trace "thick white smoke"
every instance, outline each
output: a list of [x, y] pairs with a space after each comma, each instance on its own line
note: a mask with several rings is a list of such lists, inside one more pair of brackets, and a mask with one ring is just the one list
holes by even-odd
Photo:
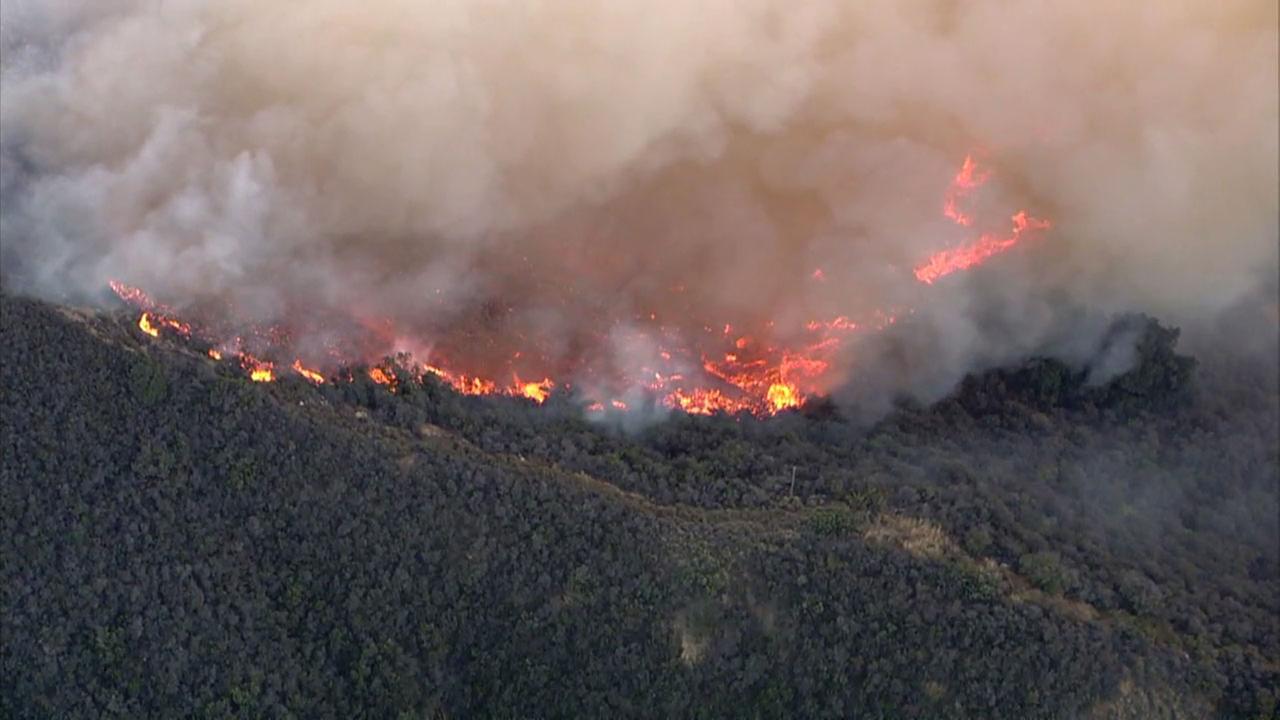
[[[1261, 287], [1272, 291], [1278, 269], [1277, 9], [1270, 0], [1140, 2], [892, 0], [525, 1], [5, 0], [1, 16], [2, 259], [9, 287], [51, 294], [97, 293], [108, 278], [124, 278], [174, 302], [235, 299], [240, 312], [268, 321], [307, 308], [339, 308], [441, 333], [502, 308], [507, 324], [550, 339], [564, 353], [617, 346], [609, 324], [652, 312], [698, 327], [710, 319], [791, 327], [813, 318], [885, 307], [914, 307], [930, 352], [894, 381], [940, 393], [963, 370], [1021, 352], [1057, 331], [1059, 304], [1146, 311], [1175, 321], [1208, 319]], [[942, 195], [966, 152], [983, 151], [997, 171], [987, 200], [998, 217], [1022, 206], [1054, 220], [1054, 232], [975, 286], [963, 279], [925, 291], [910, 274], [913, 264], [966, 236], [939, 213]]]

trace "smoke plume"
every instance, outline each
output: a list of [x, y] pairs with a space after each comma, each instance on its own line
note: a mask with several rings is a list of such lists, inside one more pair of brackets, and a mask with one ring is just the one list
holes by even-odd
[[[640, 362], [657, 349], [627, 331], [653, 315], [692, 344], [707, 327], [733, 324], [780, 339], [813, 318], [908, 310], [916, 334], [896, 361], [882, 348], [848, 348], [845, 379], [863, 364], [884, 384], [936, 396], [968, 369], [1016, 356], [1064, 335], [1065, 308], [1148, 312], [1173, 321], [1211, 325], [1219, 313], [1276, 288], [1278, 224], [1277, 8], [1267, 0], [1145, 2], [946, 0], [498, 1], [6, 0], [0, 18], [0, 179], [4, 276], [9, 288], [61, 297], [91, 297], [117, 277], [180, 307], [230, 307], [245, 320], [281, 323], [305, 314], [394, 327], [392, 346], [448, 339], [482, 355], [491, 337], [535, 339], [547, 358], [608, 355], [614, 365]], [[942, 197], [967, 154], [978, 154], [993, 174], [976, 213], [1003, 220], [1021, 207], [1053, 221], [1052, 231], [976, 273], [925, 286], [911, 272], [929, 254], [964, 241], [971, 231], [942, 216]], [[1086, 356], [1099, 334], [1081, 332], [1075, 353]]]

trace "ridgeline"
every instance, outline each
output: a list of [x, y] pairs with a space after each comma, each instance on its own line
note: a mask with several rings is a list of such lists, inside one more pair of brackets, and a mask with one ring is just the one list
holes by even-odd
[[1177, 333], [1141, 317], [1137, 365], [1104, 385], [1089, 385], [1085, 372], [1045, 358], [971, 377], [949, 398], [926, 408], [907, 403], [872, 427], [858, 427], [827, 402], [771, 419], [675, 416], [638, 431], [586, 420], [572, 398], [557, 394], [541, 407], [515, 398], [461, 397], [438, 383], [401, 378], [395, 393], [366, 379], [316, 386], [291, 376], [265, 386], [178, 343], [144, 338], [128, 319], [0, 295], [3, 443], [0, 459], [1, 717], [390, 718], [731, 717], [735, 718], [1274, 718], [1280, 696], [1280, 531], [1277, 516], [1277, 390], [1266, 374], [1203, 384], [1203, 368], [1176, 352]]

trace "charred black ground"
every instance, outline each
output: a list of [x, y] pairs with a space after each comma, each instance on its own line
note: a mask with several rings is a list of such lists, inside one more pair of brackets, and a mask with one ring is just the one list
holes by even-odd
[[1143, 317], [1122, 321], [1141, 330], [1136, 367], [1101, 387], [1062, 363], [1042, 359], [968, 378], [952, 397], [926, 408], [905, 403], [871, 428], [822, 403], [772, 419], [676, 416], [638, 431], [587, 420], [567, 397], [538, 406], [510, 398], [463, 397], [434, 382], [402, 382], [396, 395], [367, 379], [316, 388], [295, 377], [262, 387], [188, 349], [139, 337], [130, 318], [102, 316], [2, 295], [3, 447], [0, 470], [3, 630], [2, 714], [11, 717], [824, 717], [1273, 717], [1280, 683], [1280, 531], [1277, 527], [1277, 392], [1274, 368], [1200, 363], [1177, 352], [1177, 333]]

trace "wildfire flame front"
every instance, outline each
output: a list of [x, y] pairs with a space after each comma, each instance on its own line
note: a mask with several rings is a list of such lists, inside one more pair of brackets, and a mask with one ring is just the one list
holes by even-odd
[[[877, 312], [878, 323], [858, 323], [846, 315], [804, 322], [802, 328], [812, 340], [799, 344], [774, 345], [736, 331], [733, 323], [705, 326], [708, 335], [725, 348], [719, 354], [703, 355], [690, 364], [691, 349], [680, 345], [663, 346], [658, 354], [666, 368], [641, 367], [638, 377], [620, 377], [622, 387], [639, 387], [660, 398], [665, 406], [692, 414], [748, 412], [766, 416], [803, 406], [808, 398], [826, 388], [834, 357], [848, 334], [881, 329], [893, 323], [898, 314]], [[537, 381], [525, 381], [513, 372], [511, 383], [504, 385], [477, 374], [458, 372], [440, 364], [427, 364], [406, 356], [393, 362], [377, 358], [366, 374], [374, 382], [397, 392], [397, 369], [420, 379], [429, 374], [463, 395], [508, 395], [543, 404], [561, 384], [548, 375]], [[245, 352], [238, 336], [231, 341], [194, 332], [190, 324], [177, 320], [172, 311], [152, 301], [144, 291], [114, 280], [109, 285], [121, 299], [141, 310], [137, 328], [152, 338], [159, 338], [163, 327], [185, 337], [198, 336], [221, 349], [208, 349], [209, 358], [220, 361], [228, 351], [255, 382], [276, 381], [275, 363]], [[1015, 246], [1032, 233], [1049, 230], [1052, 223], [1020, 211], [1012, 215], [1008, 233], [981, 232], [976, 240], [934, 253], [912, 271], [916, 280], [929, 285], [952, 273], [972, 268]], [[991, 177], [991, 172], [969, 154], [944, 193], [942, 215], [959, 227], [971, 228], [977, 220], [966, 206]], [[325, 382], [323, 371], [296, 357], [290, 360], [276, 357], [299, 376], [317, 385]], [[622, 400], [599, 398], [586, 403], [587, 412], [629, 409]], [[290, 335], [278, 327], [256, 330], [254, 334], [274, 341]], [[518, 350], [509, 356], [513, 364], [535, 354]], [[701, 368], [696, 376], [677, 369], [683, 364]], [[810, 275], [814, 281], [825, 282], [825, 273], [819, 268]], [[351, 355], [333, 348], [329, 355], [344, 358]], [[650, 323], [658, 323], [658, 313], [646, 313]], [[770, 321], [762, 329], [768, 331], [775, 325]]]

